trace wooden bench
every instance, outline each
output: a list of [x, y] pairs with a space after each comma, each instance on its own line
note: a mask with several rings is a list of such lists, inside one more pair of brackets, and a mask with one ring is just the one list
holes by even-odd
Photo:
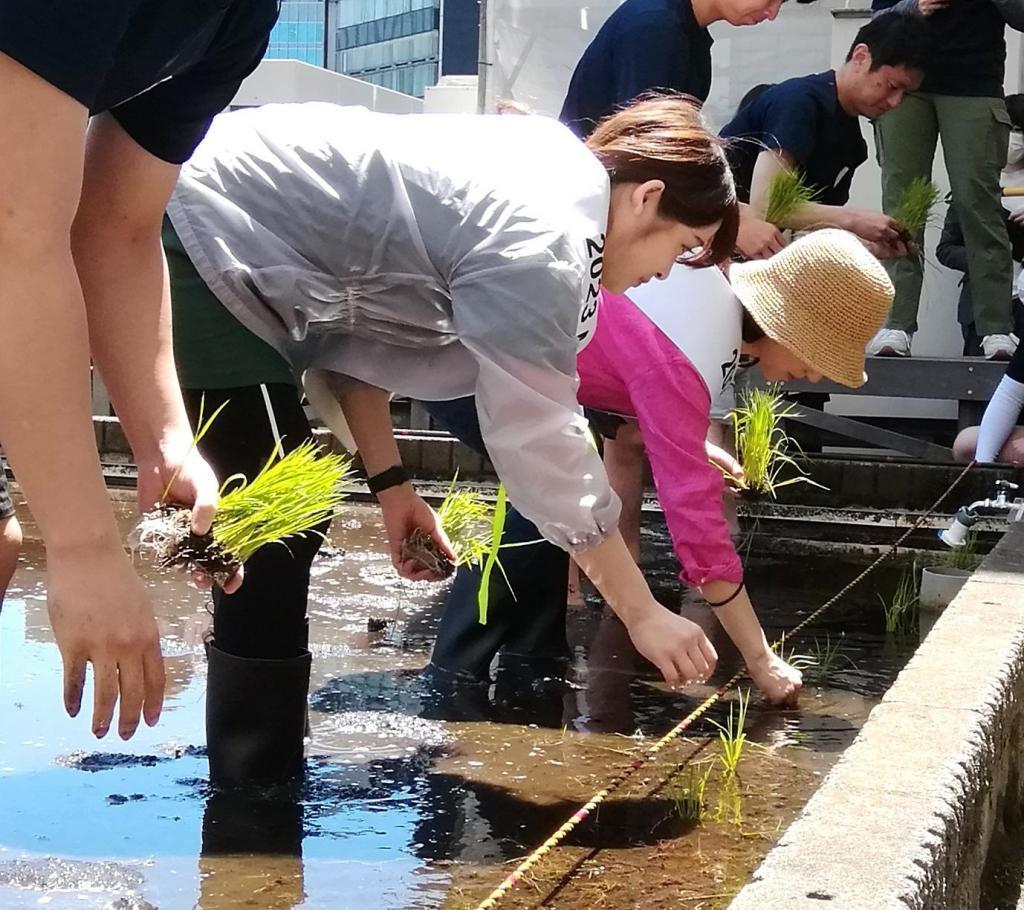
[[[910, 456], [937, 461], [952, 461], [952, 449], [913, 436], [877, 426], [863, 420], [826, 413], [822, 410], [827, 397], [834, 394], [955, 401], [958, 406], [958, 429], [978, 423], [984, 408], [1005, 372], [1007, 364], [978, 358], [869, 357], [866, 369], [868, 381], [859, 389], [852, 389], [824, 380], [818, 383], [794, 382], [783, 385], [784, 392], [819, 397], [819, 402], [810, 403], [806, 400], [793, 405], [793, 420], [818, 430], [833, 433], [850, 440], [897, 451]], [[743, 383], [750, 386], [765, 385], [761, 377], [748, 374]]]

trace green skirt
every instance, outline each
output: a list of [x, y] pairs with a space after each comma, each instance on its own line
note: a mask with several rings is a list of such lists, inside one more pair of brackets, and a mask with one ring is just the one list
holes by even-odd
[[186, 389], [224, 389], [275, 383], [298, 384], [291, 367], [278, 352], [239, 322], [211, 291], [190, 260], [169, 220], [165, 217], [162, 238], [168, 264], [171, 296], [174, 356], [181, 386]]

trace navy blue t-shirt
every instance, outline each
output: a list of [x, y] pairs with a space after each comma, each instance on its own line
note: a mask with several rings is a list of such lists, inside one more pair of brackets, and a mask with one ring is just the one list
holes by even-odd
[[765, 148], [784, 151], [792, 155], [805, 183], [817, 191], [816, 201], [831, 205], [845, 205], [849, 198], [850, 186], [855, 169], [867, 159], [867, 146], [862, 136], [858, 117], [846, 113], [838, 103], [834, 70], [791, 79], [768, 88], [737, 112], [736, 116], [721, 131], [722, 136], [732, 139], [728, 153], [741, 201], [749, 202], [751, 180], [756, 159]]
[[108, 110], [139, 145], [160, 159], [178, 164], [190, 157], [215, 116], [229, 104], [243, 79], [257, 66], [265, 51], [280, 7], [276, 0], [31, 0], [0, 0], [0, 50], [96, 114]]
[[625, 0], [606, 21], [584, 53], [574, 71], [559, 119], [582, 138], [588, 136], [600, 120], [646, 91], [668, 89], [687, 93], [705, 102], [711, 86], [711, 37], [707, 29], [696, 22], [690, 0]]

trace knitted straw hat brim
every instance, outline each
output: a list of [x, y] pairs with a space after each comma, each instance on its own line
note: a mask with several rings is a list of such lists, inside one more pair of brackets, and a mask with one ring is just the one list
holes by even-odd
[[799, 357], [811, 370], [852, 389], [865, 384], [865, 347], [886, 320], [894, 295], [893, 285], [881, 264], [853, 234], [835, 229], [821, 229], [800, 238], [769, 259], [731, 265], [729, 279], [741, 302], [766, 335]]

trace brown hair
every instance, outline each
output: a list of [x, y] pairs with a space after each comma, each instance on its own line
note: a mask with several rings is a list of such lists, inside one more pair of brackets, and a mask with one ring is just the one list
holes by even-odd
[[735, 187], [722, 140], [707, 129], [700, 112], [700, 103], [693, 97], [676, 93], [648, 93], [601, 121], [585, 143], [608, 171], [612, 183], [642, 183], [656, 178], [666, 184], [659, 205], [659, 215], [690, 226], [702, 226], [721, 220], [721, 225], [710, 247], [697, 260], [686, 262], [692, 266], [710, 266], [726, 261], [734, 250], [739, 223], [739, 210]]

